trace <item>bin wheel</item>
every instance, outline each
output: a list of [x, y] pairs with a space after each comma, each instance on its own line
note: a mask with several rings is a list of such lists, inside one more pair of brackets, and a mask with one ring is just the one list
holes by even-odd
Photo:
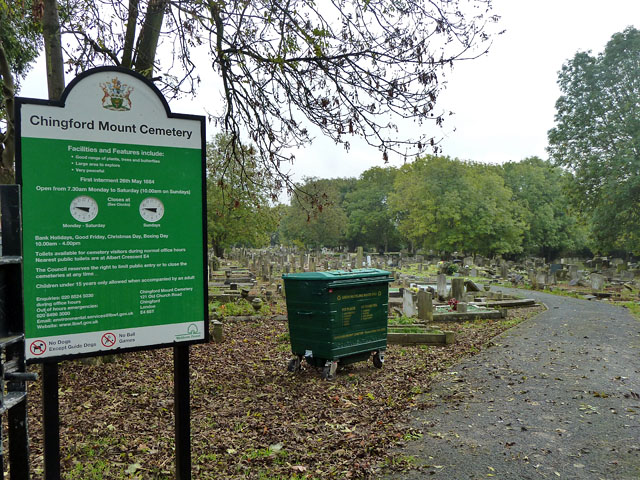
[[327, 362], [322, 371], [322, 378], [329, 381], [335, 380], [338, 364], [337, 360], [332, 362]]
[[288, 364], [287, 370], [290, 372], [295, 373], [299, 372], [301, 369], [301, 361], [299, 357], [298, 357], [291, 359]]
[[384, 361], [384, 353], [380, 352], [375, 352], [372, 359], [374, 367], [379, 369], [382, 368]]

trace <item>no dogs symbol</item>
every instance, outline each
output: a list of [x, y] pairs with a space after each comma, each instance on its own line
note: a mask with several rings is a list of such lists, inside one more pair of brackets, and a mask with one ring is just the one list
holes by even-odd
[[30, 345], [30, 351], [32, 355], [37, 356], [41, 355], [45, 353], [47, 348], [46, 342], [45, 342], [41, 340], [34, 340]]

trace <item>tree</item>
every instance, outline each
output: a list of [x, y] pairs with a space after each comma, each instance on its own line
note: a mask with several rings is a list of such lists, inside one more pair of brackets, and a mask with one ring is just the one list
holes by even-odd
[[221, 109], [210, 118], [228, 136], [230, 157], [238, 162], [249, 161], [241, 144], [255, 144], [262, 174], [274, 177], [274, 188], [294, 187], [285, 164], [294, 160], [293, 151], [311, 141], [314, 128], [347, 148], [356, 135], [380, 150], [385, 161], [391, 151], [405, 153], [411, 145], [416, 155], [427, 145], [438, 148], [433, 135], [426, 134], [414, 139], [401, 136], [395, 121], [402, 119], [442, 124], [444, 116], [435, 104], [447, 69], [456, 62], [486, 53], [491, 26], [499, 18], [491, 14], [491, 0], [408, 0], [403, 2], [380, 0], [360, 2], [330, 0], [319, 6], [314, 0], [290, 0], [285, 3], [271, 0], [203, 1], [165, 0], [60, 0], [65, 48], [71, 67], [78, 71], [106, 63], [134, 69], [150, 77], [170, 94], [194, 93], [203, 68], [191, 57], [202, 45], [220, 79]]
[[600, 250], [607, 251], [617, 248], [640, 253], [640, 61], [640, 31], [630, 27], [620, 33], [615, 33], [607, 44], [603, 53], [593, 56], [588, 52], [579, 52], [561, 68], [558, 81], [562, 94], [556, 103], [555, 127], [549, 131], [549, 153], [555, 163], [568, 169], [575, 176], [572, 184], [573, 198], [579, 208], [589, 215], [593, 235]]
[[502, 166], [506, 186], [513, 192], [512, 202], [519, 206], [518, 210], [526, 225], [523, 242], [523, 248], [527, 253], [543, 256], [549, 261], [562, 251], [581, 249], [585, 246], [579, 233], [578, 219], [571, 213], [571, 204], [565, 191], [570, 176], [549, 162], [535, 157], [531, 157], [518, 162], [508, 162]]
[[[282, 218], [280, 226], [280, 237], [283, 242], [297, 245], [304, 248], [337, 247], [345, 244], [344, 234], [347, 222], [347, 216], [340, 203], [341, 192], [340, 187], [345, 185], [344, 179], [306, 179], [301, 188], [310, 193], [311, 197], [298, 196], [292, 198], [291, 204]], [[316, 210], [312, 210], [309, 198], [320, 198], [320, 207]]]
[[33, 17], [38, 14], [38, 9], [30, 1], [24, 0], [11, 3], [0, 2], [0, 60], [0, 183], [12, 183], [14, 174], [14, 149], [15, 141], [14, 118], [14, 98], [19, 86], [19, 81], [27, 72], [31, 63], [36, 59], [41, 42], [38, 20]]
[[510, 201], [511, 195], [496, 167], [462, 162], [444, 157], [427, 156], [399, 168], [394, 185], [394, 191], [390, 197], [391, 208], [399, 217], [398, 229], [411, 243], [414, 249], [421, 248], [447, 253], [467, 251], [488, 255], [520, 252], [524, 227]]
[[[209, 239], [216, 256], [222, 257], [224, 249], [233, 245], [252, 247], [261, 247], [268, 244], [272, 232], [277, 228], [277, 216], [269, 204], [269, 198], [264, 192], [269, 189], [262, 184], [242, 182], [238, 164], [227, 160], [229, 138], [218, 133], [213, 142], [207, 144], [207, 214]], [[253, 162], [247, 161], [243, 168], [259, 169], [254, 150], [246, 152], [246, 158], [254, 157]], [[251, 175], [253, 179], [261, 175]]]
[[361, 174], [353, 190], [345, 196], [345, 200], [343, 205], [348, 217], [346, 237], [351, 250], [358, 246], [372, 246], [381, 251], [386, 251], [390, 248], [399, 248], [401, 241], [394, 215], [389, 207], [388, 198], [392, 191], [396, 172], [396, 168], [386, 168], [374, 167]]

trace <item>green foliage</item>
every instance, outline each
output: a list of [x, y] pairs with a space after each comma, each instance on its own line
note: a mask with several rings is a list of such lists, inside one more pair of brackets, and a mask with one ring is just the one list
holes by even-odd
[[521, 251], [524, 225], [511, 202], [511, 191], [506, 187], [497, 167], [464, 162], [443, 157], [426, 156], [402, 167], [398, 172], [389, 203], [399, 219], [398, 229], [411, 243], [413, 247], [450, 253], [456, 251], [476, 252], [485, 255], [494, 255], [508, 252], [516, 253]]
[[[234, 245], [253, 247], [268, 245], [271, 233], [276, 229], [278, 211], [269, 207], [269, 194], [268, 176], [258, 174], [259, 167], [255, 157], [255, 152], [247, 152], [247, 160], [243, 166], [236, 163], [229, 146], [228, 138], [222, 135], [217, 135], [212, 143], [207, 144], [207, 208], [208, 230], [210, 242], [219, 257], [224, 248]], [[253, 169], [249, 176], [255, 180], [262, 179], [262, 183], [242, 181], [247, 169]]]
[[374, 167], [364, 172], [357, 181], [354, 189], [345, 196], [344, 207], [348, 217], [346, 236], [350, 248], [354, 249], [358, 246], [369, 246], [381, 251], [397, 250], [401, 245], [401, 238], [396, 226], [393, 213], [389, 207], [388, 200], [389, 196], [393, 190], [393, 186], [397, 170], [393, 168], [384, 168]]
[[17, 80], [28, 72], [31, 64], [38, 55], [39, 50], [42, 45], [40, 26], [38, 20], [33, 18], [33, 0], [18, 1], [0, 2], [0, 39], [0, 44], [6, 55], [11, 69]]
[[640, 32], [631, 27], [622, 32], [614, 34], [603, 53], [593, 56], [587, 52], [579, 52], [560, 70], [558, 82], [563, 95], [556, 102], [556, 125], [549, 133], [549, 151], [554, 162], [569, 169], [574, 175], [572, 186], [574, 200], [581, 209], [588, 213], [592, 234], [600, 250], [624, 249], [640, 254], [640, 152], [637, 147], [640, 140]]
[[526, 253], [543, 256], [550, 260], [562, 251], [583, 249], [586, 240], [576, 217], [571, 211], [571, 205], [565, 190], [568, 180], [568, 174], [549, 162], [532, 156], [520, 162], [510, 162], [502, 165], [505, 184], [513, 191], [513, 202], [518, 205], [518, 211], [526, 226], [524, 231], [523, 246]]
[[235, 302], [220, 303], [222, 302], [212, 302], [210, 305], [217, 314], [222, 317], [233, 316], [262, 315], [268, 315], [272, 313], [270, 305], [268, 303], [264, 302], [258, 312], [254, 309], [250, 302], [244, 299], [240, 299]]
[[443, 269], [445, 274], [448, 275], [452, 275], [458, 272], [458, 265], [454, 263], [447, 263]]

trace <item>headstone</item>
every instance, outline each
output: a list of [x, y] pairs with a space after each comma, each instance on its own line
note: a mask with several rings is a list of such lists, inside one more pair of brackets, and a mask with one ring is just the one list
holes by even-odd
[[433, 321], [433, 308], [432, 297], [431, 293], [423, 290], [420, 290], [417, 295], [418, 314], [418, 318], [422, 320], [429, 321]]
[[633, 272], [628, 270], [624, 270], [621, 275], [621, 280], [626, 282], [633, 281], [634, 279], [634, 274]]
[[447, 285], [446, 276], [443, 274], [439, 274], [437, 277], [437, 293], [438, 297], [445, 298], [447, 297]]
[[354, 268], [358, 268], [358, 269], [363, 267], [363, 246], [358, 246], [356, 252], [356, 267]]
[[465, 257], [463, 260], [463, 264], [466, 266], [470, 266], [474, 265], [474, 262], [473, 257]]
[[508, 278], [508, 271], [509, 273], [508, 265], [505, 263], [503, 263], [500, 267], [500, 276], [505, 279]]
[[458, 302], [456, 310], [460, 313], [466, 313], [467, 311], [468, 304], [465, 302]]
[[452, 278], [451, 283], [451, 297], [457, 299], [462, 299], [464, 295], [464, 278]]
[[474, 282], [471, 280], [466, 280], [465, 283], [466, 288], [467, 292], [477, 292], [481, 291], [480, 287]]
[[568, 265], [569, 274], [569, 278], [572, 280], [579, 280], [578, 265]]
[[417, 315], [418, 311], [416, 307], [416, 303], [414, 297], [414, 293], [409, 289], [405, 288], [403, 292], [403, 312], [405, 316], [409, 317], [413, 317]]
[[470, 276], [473, 277], [478, 277], [478, 272], [477, 268], [472, 268], [470, 271]]
[[543, 287], [548, 284], [547, 283], [547, 276], [546, 272], [542, 271], [538, 271], [536, 274], [535, 279], [536, 277], [536, 283], [537, 287]]
[[552, 273], [552, 274], [563, 269], [563, 265], [561, 264], [557, 264], [551, 264], [550, 267], [550, 273]]
[[605, 279], [603, 275], [597, 274], [595, 273], [590, 275], [591, 286], [592, 290], [597, 291], [601, 291], [604, 287]]

